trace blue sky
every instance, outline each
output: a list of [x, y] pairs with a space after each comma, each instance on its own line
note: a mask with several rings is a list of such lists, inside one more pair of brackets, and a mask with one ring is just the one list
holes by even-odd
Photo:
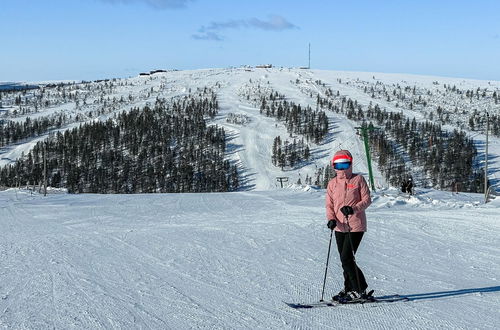
[[10, 81], [74, 79], [94, 79], [133, 76], [142, 71], [160, 68], [195, 69], [271, 63], [277, 66], [307, 66], [307, 46], [311, 43], [311, 67], [318, 69], [422, 74], [494, 80], [500, 80], [500, 1], [492, 0], [379, 1], [311, 0], [306, 1], [282, 0], [83, 0], [0, 0], [0, 81]]

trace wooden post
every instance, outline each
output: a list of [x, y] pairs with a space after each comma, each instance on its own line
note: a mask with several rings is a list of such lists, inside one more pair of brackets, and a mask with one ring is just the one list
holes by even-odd
[[490, 113], [486, 112], [486, 138], [485, 157], [485, 171], [484, 176], [485, 174], [484, 183], [484, 184], [485, 203], [487, 203], [488, 199], [488, 150], [489, 130], [489, 114]]
[[47, 160], [47, 142], [44, 142], [43, 153], [43, 171], [44, 189], [44, 196], [46, 196], [47, 192], [47, 170], [46, 166]]

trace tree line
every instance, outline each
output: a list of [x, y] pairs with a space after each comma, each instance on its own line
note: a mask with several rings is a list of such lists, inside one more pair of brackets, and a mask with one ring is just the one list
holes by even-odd
[[[425, 88], [421, 88], [407, 86], [403, 87], [398, 84], [387, 86], [378, 80], [375, 84], [364, 81], [357, 82], [366, 94], [370, 95], [374, 99], [383, 99], [388, 102], [395, 102], [395, 107], [406, 107], [411, 110], [418, 109], [422, 111], [430, 121], [434, 121], [438, 120], [443, 124], [448, 124], [466, 129], [467, 128], [473, 131], [483, 131], [486, 127], [486, 114], [484, 110], [493, 109], [500, 101], [500, 91], [496, 90], [488, 90], [488, 88], [482, 88], [462, 90], [453, 85], [453, 86], [445, 84], [443, 90], [438, 89], [432, 90]], [[490, 133], [496, 136], [500, 136], [500, 116], [492, 111], [490, 111], [489, 121], [491, 130]], [[440, 85], [437, 81], [433, 85]], [[478, 109], [485, 109], [479, 112]]]
[[83, 124], [73, 129], [50, 134], [49, 138], [36, 144], [32, 150], [13, 164], [0, 168], [0, 185], [9, 186], [39, 184], [43, 178], [43, 159], [46, 155], [47, 180], [49, 186], [67, 188], [70, 193], [138, 193], [161, 192], [198, 192], [229, 191], [239, 189], [238, 169], [224, 158], [226, 143], [226, 136], [223, 128], [207, 125], [206, 118], [213, 118], [218, 112], [218, 103], [214, 93], [208, 93], [202, 98], [187, 97], [169, 104], [163, 99], [158, 99], [152, 107], [147, 106], [122, 112], [105, 121], [99, 121]]
[[440, 125], [428, 121], [418, 124], [415, 119], [410, 120], [401, 113], [390, 112], [383, 110], [377, 105], [370, 104], [366, 111], [356, 101], [349, 98], [337, 96], [330, 89], [327, 99], [317, 95], [317, 103], [319, 108], [327, 108], [338, 113], [345, 114], [349, 119], [361, 122], [364, 126], [373, 125], [379, 126], [379, 130], [370, 130], [370, 144], [378, 162], [379, 168], [390, 184], [399, 186], [402, 179], [412, 175], [417, 172], [422, 172], [420, 185], [434, 187], [440, 189], [455, 190], [471, 192], [482, 192], [484, 188], [484, 174], [482, 170], [476, 169], [475, 159], [477, 152], [472, 139], [468, 138], [465, 132], [457, 130], [450, 132], [443, 130]]
[[68, 117], [63, 114], [50, 117], [43, 117], [35, 119], [27, 118], [22, 122], [11, 121], [7, 121], [2, 125], [0, 125], [0, 147], [1, 147], [18, 142], [24, 139], [36, 137], [45, 134], [48, 130], [61, 128], [63, 126], [68, 123]]
[[[450, 132], [442, 130], [440, 125], [432, 123], [428, 121], [417, 123], [415, 119], [411, 121], [400, 113], [387, 112], [376, 106], [366, 111], [366, 121], [370, 120], [370, 124], [365, 121], [364, 125], [370, 125], [372, 120], [378, 125], [382, 126], [380, 130], [370, 130], [370, 144], [377, 157], [379, 168], [391, 185], [400, 185], [402, 179], [412, 176], [415, 168], [419, 168], [423, 174], [420, 184], [446, 190], [456, 190], [471, 192], [483, 192], [484, 176], [483, 171], [475, 169], [474, 159], [477, 155], [477, 151], [472, 140], [462, 131], [454, 130]], [[405, 159], [405, 155], [409, 157], [410, 163]]]
[[283, 142], [280, 136], [277, 136], [274, 140], [273, 144], [272, 153], [272, 162], [274, 166], [281, 167], [282, 171], [285, 166], [293, 167], [302, 161], [307, 161], [310, 157], [310, 150], [308, 145], [304, 142], [304, 138], [300, 140], [294, 139], [292, 143], [287, 140]]
[[274, 117], [279, 121], [283, 121], [287, 129], [290, 134], [297, 134], [304, 135], [308, 141], [312, 141], [315, 143], [320, 143], [328, 133], [329, 124], [328, 119], [324, 111], [314, 110], [309, 106], [305, 107], [295, 103], [281, 99], [269, 99], [263, 96], [261, 99], [260, 113], [265, 115], [268, 117]]

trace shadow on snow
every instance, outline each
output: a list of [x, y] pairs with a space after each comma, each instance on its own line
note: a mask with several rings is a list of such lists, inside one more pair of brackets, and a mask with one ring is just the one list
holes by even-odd
[[[475, 293], [483, 293], [500, 292], [500, 286], [491, 286], [493, 287], [474, 288], [449, 291], [444, 291], [434, 292], [415, 294], [403, 295], [399, 295], [401, 297], [408, 298], [409, 301], [426, 300], [443, 298], [464, 295]], [[377, 297], [377, 299], [388, 299], [398, 297], [398, 295], [388, 295], [384, 296]]]

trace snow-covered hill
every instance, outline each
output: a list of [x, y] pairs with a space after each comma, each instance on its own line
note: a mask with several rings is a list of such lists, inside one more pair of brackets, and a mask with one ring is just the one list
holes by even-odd
[[[74, 127], [85, 121], [102, 120], [109, 118], [113, 113], [152, 103], [158, 98], [182, 97], [199, 88], [212, 87], [217, 93], [221, 110], [214, 123], [225, 127], [230, 137], [228, 145], [229, 157], [239, 165], [246, 190], [263, 190], [276, 189], [280, 186], [275, 177], [289, 176], [289, 184], [295, 184], [299, 179], [303, 182], [307, 176], [315, 177], [318, 169], [326, 165], [334, 152], [340, 148], [352, 150], [355, 158], [354, 170], [364, 174], [368, 173], [362, 141], [357, 137], [354, 127], [360, 125], [332, 111], [326, 111], [330, 121], [331, 133], [322, 144], [312, 146], [312, 160], [296, 168], [281, 170], [270, 163], [273, 139], [278, 135], [292, 140], [284, 125], [272, 118], [259, 114], [259, 95], [277, 91], [290, 101], [316, 109], [318, 95], [323, 97], [327, 88], [356, 101], [361, 105], [376, 104], [389, 111], [400, 112], [406, 116], [421, 121], [429, 120], [429, 110], [416, 105], [410, 109], [407, 103], [390, 101], [363, 91], [363, 86], [382, 88], [392, 91], [406, 87], [417, 91], [399, 97], [416, 98], [417, 94], [434, 107], [441, 105], [449, 111], [448, 122], [444, 127], [451, 130], [459, 124], [467, 131], [465, 124], [473, 110], [483, 115], [486, 111], [500, 116], [500, 105], [496, 105], [492, 97], [496, 91], [500, 97], [500, 82], [397, 74], [327, 71], [284, 68], [261, 69], [255, 68], [231, 68], [187, 71], [172, 71], [124, 79], [83, 83], [71, 86], [68, 90], [53, 88], [41, 96], [35, 91], [30, 91], [20, 96], [20, 106], [16, 106], [14, 98], [4, 98], [0, 107], [0, 119], [23, 121], [28, 117], [37, 118], [66, 114], [71, 117], [61, 130]], [[47, 136], [43, 135], [0, 148], [0, 166], [10, 163], [29, 151], [38, 142]], [[495, 189], [500, 190], [500, 138], [490, 136], [489, 155], [489, 178]], [[484, 164], [485, 137], [481, 131], [468, 131], [478, 147], [477, 167], [482, 168]], [[377, 188], [386, 188], [387, 184], [379, 170], [375, 169], [375, 184]], [[243, 124], [228, 123], [227, 118], [233, 114], [243, 116], [247, 121]], [[457, 92], [472, 90], [479, 96], [470, 98]], [[39, 107], [30, 106], [29, 102], [38, 98], [43, 99]], [[457, 91], [446, 93], [444, 85], [456, 87]], [[461, 111], [453, 113], [455, 107]]]
[[[0, 329], [23, 329], [291, 329], [345, 328], [354, 329], [495, 329], [500, 322], [500, 247], [498, 239], [500, 220], [497, 201], [484, 205], [481, 195], [446, 193], [423, 189], [414, 197], [400, 196], [393, 190], [382, 190], [374, 195], [374, 203], [367, 211], [369, 227], [356, 258], [377, 296], [400, 294], [410, 298], [409, 302], [344, 306], [309, 310], [292, 310], [284, 302], [305, 303], [315, 301], [320, 297], [329, 239], [324, 217], [324, 190], [296, 191], [291, 190], [201, 194], [95, 195], [50, 194], [46, 197], [16, 190], [0, 191]], [[340, 262], [335, 251], [331, 257], [326, 293], [330, 297], [342, 286]]]
[[[420, 96], [429, 104], [461, 105], [462, 111], [447, 110], [451, 117], [444, 129], [463, 127], [474, 140], [478, 149], [477, 167], [484, 166], [484, 135], [465, 126], [469, 111], [500, 113], [493, 99], [493, 92], [500, 90], [500, 82], [494, 82], [392, 74], [344, 72], [279, 68], [270, 69], [233, 68], [187, 71], [173, 71], [123, 79], [76, 84], [46, 89], [43, 96], [33, 90], [0, 99], [0, 120], [24, 121], [27, 117], [36, 118], [66, 115], [66, 122], [57, 130], [65, 130], [86, 122], [106, 119], [121, 111], [154, 103], [157, 98], [176, 98], [185, 96], [199, 88], [211, 87], [217, 94], [221, 111], [211, 123], [223, 126], [228, 134], [227, 157], [240, 167], [242, 190], [234, 193], [109, 195], [49, 193], [46, 197], [23, 190], [11, 189], [0, 193], [0, 329], [141, 329], [307, 329], [330, 328], [369, 329], [494, 329], [500, 322], [500, 247], [498, 236], [500, 229], [499, 198], [485, 205], [482, 194], [455, 194], [417, 187], [415, 197], [404, 196], [388, 186], [379, 170], [375, 168], [374, 204], [367, 209], [368, 229], [357, 256], [371, 289], [379, 296], [398, 294], [409, 297], [409, 302], [345, 306], [307, 310], [291, 310], [284, 302], [303, 303], [317, 301], [320, 297], [330, 233], [325, 225], [324, 191], [296, 184], [328, 164], [334, 152], [341, 148], [351, 150], [355, 158], [354, 172], [368, 173], [362, 141], [356, 136], [355, 123], [332, 111], [327, 111], [332, 132], [321, 144], [311, 144], [311, 160], [295, 168], [282, 170], [271, 163], [272, 144], [275, 136], [290, 137], [283, 124], [260, 114], [259, 94], [273, 91], [283, 94], [290, 101], [316, 109], [316, 96], [324, 97], [328, 88], [363, 105], [378, 104], [383, 108], [422, 121], [429, 118], [428, 109], [403, 105]], [[11, 163], [47, 136], [49, 132], [0, 148], [0, 166]], [[500, 138], [490, 136], [488, 176], [495, 189], [500, 190]], [[329, 297], [341, 289], [341, 268], [336, 252], [331, 257], [326, 293]], [[405, 100], [386, 99], [364, 91], [364, 86], [375, 86], [392, 91], [412, 87]], [[288, 189], [279, 189], [278, 177], [289, 176]], [[444, 84], [457, 87], [452, 93], [444, 93]], [[475, 90], [472, 99], [458, 92]], [[236, 115], [240, 120], [226, 121]]]

